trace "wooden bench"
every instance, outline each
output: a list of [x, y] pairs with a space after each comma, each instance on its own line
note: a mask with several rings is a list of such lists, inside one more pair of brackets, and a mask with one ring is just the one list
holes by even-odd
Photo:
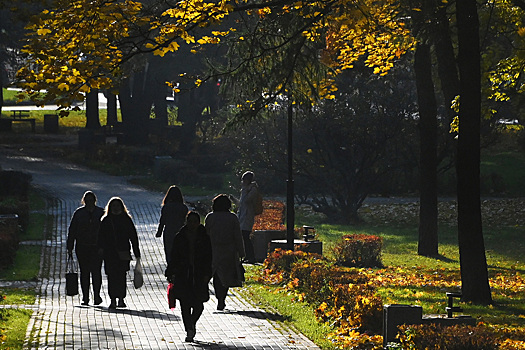
[[25, 122], [30, 123], [32, 132], [35, 133], [36, 129], [35, 124], [35, 118], [29, 118], [29, 110], [13, 110], [10, 118], [2, 118], [0, 121], [0, 131], [10, 131], [12, 128], [12, 122]]

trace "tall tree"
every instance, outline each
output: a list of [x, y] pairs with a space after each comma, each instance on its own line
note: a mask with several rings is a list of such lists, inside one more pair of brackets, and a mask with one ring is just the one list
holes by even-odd
[[481, 109], [481, 63], [479, 33], [479, 23], [476, 0], [461, 0], [456, 2], [456, 16], [458, 32], [458, 58], [460, 82], [460, 98], [459, 127], [460, 133], [458, 141], [456, 170], [458, 183], [457, 191], [458, 201], [458, 232], [463, 300], [477, 303], [488, 304], [492, 302], [489, 283], [482, 228], [480, 193], [480, 153]]
[[415, 70], [418, 99], [420, 147], [420, 208], [418, 254], [428, 256], [438, 256], [438, 223], [437, 178], [437, 108], [432, 75], [432, 66], [431, 62], [430, 45], [423, 43], [419, 43], [416, 48], [415, 59]]

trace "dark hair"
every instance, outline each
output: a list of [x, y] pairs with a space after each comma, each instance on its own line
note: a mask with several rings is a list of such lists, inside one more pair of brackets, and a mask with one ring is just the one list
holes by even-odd
[[173, 186], [170, 186], [163, 200], [162, 205], [164, 205], [169, 202], [174, 202], [183, 203], [183, 196], [181, 191], [180, 188], [175, 185], [171, 185]]
[[253, 172], [249, 171], [247, 171], [241, 176], [241, 180], [244, 181], [245, 179], [250, 181], [251, 182], [253, 181], [255, 176]]
[[214, 212], [217, 211], [228, 211], [231, 209], [232, 203], [228, 196], [225, 194], [221, 194], [216, 196], [213, 200], [212, 209]]
[[186, 223], [191, 216], [195, 216], [197, 219], [199, 223], [200, 221], [200, 215], [195, 211], [190, 211], [186, 216]]
[[81, 202], [84, 206], [85, 204], [85, 200], [86, 196], [92, 196], [94, 199], [96, 204], [97, 199], [96, 194], [95, 196], [94, 192], [90, 191], [86, 191], [83, 196]]

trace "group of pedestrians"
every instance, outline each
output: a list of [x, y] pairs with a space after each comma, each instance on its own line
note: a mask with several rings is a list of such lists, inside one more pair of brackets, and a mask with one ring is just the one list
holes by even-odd
[[[186, 206], [181, 190], [176, 186], [170, 186], [162, 202], [161, 213], [156, 237], [162, 237], [166, 262], [165, 276], [174, 286], [174, 296], [179, 301], [187, 342], [192, 342], [196, 333], [196, 324], [204, 309], [204, 303], [209, 300], [208, 284], [213, 277], [213, 286], [218, 303], [216, 309], [224, 311], [229, 288], [241, 286], [244, 278], [242, 262], [255, 262], [253, 246], [250, 237], [255, 215], [254, 203], [257, 190], [253, 172], [245, 172], [241, 178], [242, 186], [240, 199], [236, 200], [233, 196], [221, 194], [213, 199], [211, 212], [207, 214], [202, 225], [200, 215]], [[125, 307], [126, 287], [126, 274], [130, 269], [131, 249], [139, 264], [141, 255], [136, 227], [122, 199], [118, 197], [111, 198], [104, 209], [96, 205], [96, 195], [91, 191], [86, 191], [82, 199], [82, 205], [74, 213], [69, 226], [67, 245], [68, 255], [75, 251], [80, 269], [80, 280], [83, 300], [82, 305], [89, 305], [90, 287], [90, 279], [93, 285], [94, 305], [102, 304], [101, 292], [102, 282], [101, 270], [103, 262], [108, 282], [108, 293], [111, 300], [109, 309]], [[232, 198], [238, 206], [238, 214], [232, 213]]]
[[136, 228], [128, 211], [122, 199], [118, 197], [114, 197], [109, 200], [105, 209], [96, 205], [96, 195], [91, 191], [85, 191], [82, 200], [82, 206], [75, 211], [69, 225], [67, 241], [67, 248], [69, 256], [75, 250], [80, 269], [80, 282], [83, 299], [82, 305], [89, 305], [90, 278], [93, 284], [94, 304], [98, 305], [102, 303], [102, 299], [100, 295], [102, 283], [101, 266], [104, 261], [104, 270], [107, 276], [108, 284], [108, 293], [111, 300], [109, 308], [126, 307], [124, 299], [126, 295], [126, 273], [130, 270], [131, 248], [136, 259], [140, 260], [140, 249]]

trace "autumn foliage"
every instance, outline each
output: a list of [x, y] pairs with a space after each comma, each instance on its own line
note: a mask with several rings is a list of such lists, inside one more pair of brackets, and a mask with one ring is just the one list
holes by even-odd
[[447, 350], [481, 349], [486, 350], [506, 350], [523, 349], [525, 345], [525, 332], [521, 331], [514, 332], [507, 330], [500, 330], [481, 324], [476, 326], [458, 325], [446, 327], [440, 325], [430, 324], [425, 325], [406, 325], [400, 326], [401, 331], [399, 339], [403, 349], [424, 349]]
[[274, 200], [263, 200], [263, 213], [255, 217], [255, 220], [253, 230], [287, 230], [284, 224], [285, 206], [283, 202]]
[[359, 269], [342, 267], [324, 257], [299, 251], [286, 251], [278, 249], [268, 255], [264, 263], [264, 272], [263, 281], [270, 283], [281, 283], [286, 285], [286, 289], [295, 293], [298, 299], [318, 306], [314, 313], [319, 322], [325, 322], [334, 326], [336, 330], [331, 336], [334, 343], [340, 348], [353, 348], [359, 344], [359, 349], [379, 349], [382, 343], [382, 337], [377, 335], [381, 331], [382, 321], [382, 301], [374, 286], [365, 272]]
[[382, 238], [377, 236], [361, 234], [354, 234], [350, 235], [344, 235], [338, 243], [333, 248], [337, 263], [349, 267], [378, 267], [382, 266], [381, 258]]

